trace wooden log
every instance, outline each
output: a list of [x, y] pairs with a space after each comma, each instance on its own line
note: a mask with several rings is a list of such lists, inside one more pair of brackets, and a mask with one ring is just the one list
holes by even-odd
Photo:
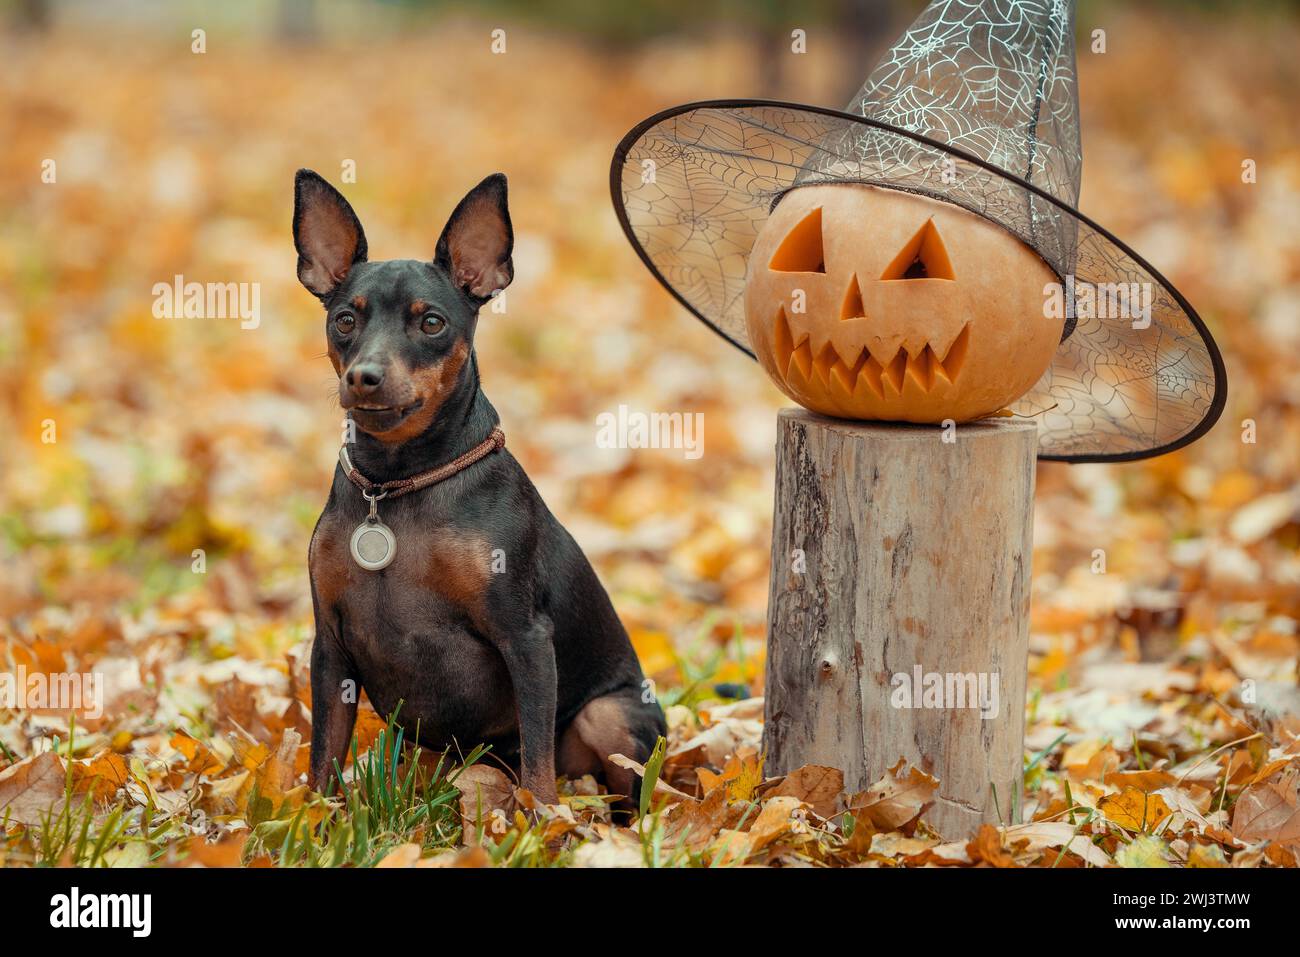
[[768, 773], [781, 774], [811, 763], [841, 768], [849, 794], [873, 785], [902, 757], [941, 781], [926, 819], [950, 840], [966, 837], [983, 822], [1011, 823], [1018, 814], [1022, 787], [1034, 482], [1037, 430], [1033, 423], [1001, 417], [948, 428], [842, 421], [794, 408], [779, 413], [772, 564], [768, 612], [768, 648], [764, 742]]

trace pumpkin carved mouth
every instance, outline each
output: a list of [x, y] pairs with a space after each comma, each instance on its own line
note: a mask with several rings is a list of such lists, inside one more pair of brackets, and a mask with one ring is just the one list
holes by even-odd
[[788, 381], [800, 378], [805, 382], [819, 381], [828, 389], [834, 381], [849, 394], [854, 394], [863, 384], [879, 399], [901, 395], [909, 377], [926, 394], [939, 385], [951, 385], [955, 383], [963, 367], [969, 346], [969, 321], [965, 324], [941, 358], [928, 341], [915, 355], [900, 345], [890, 354], [874, 353], [864, 346], [856, 356], [843, 357], [829, 340], [815, 356], [812, 351], [809, 332], [804, 332], [796, 342], [783, 306], [778, 308], [774, 339], [774, 351], [779, 373]]

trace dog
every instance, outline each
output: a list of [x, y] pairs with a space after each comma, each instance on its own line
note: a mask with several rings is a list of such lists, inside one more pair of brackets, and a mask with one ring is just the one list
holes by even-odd
[[[310, 662], [312, 703], [311, 786], [322, 792], [349, 750], [361, 688], [381, 715], [391, 715], [424, 746], [435, 751], [484, 744], [518, 774], [520, 785], [548, 804], [557, 802], [557, 776], [597, 775], [629, 808], [640, 792], [637, 775], [609, 760], [617, 752], [643, 764], [667, 726], [611, 601], [579, 546], [549, 510], [519, 463], [502, 444], [498, 415], [481, 388], [474, 341], [479, 309], [513, 279], [513, 236], [504, 174], [490, 175], [466, 194], [445, 224], [430, 260], [368, 261], [365, 232], [348, 201], [316, 172], [301, 169], [296, 175], [293, 226], [298, 278], [325, 308], [327, 353], [338, 378], [338, 397], [355, 428], [355, 440], [345, 445], [325, 507], [311, 538], [309, 565], [316, 631]], [[365, 530], [373, 541], [349, 546]]]

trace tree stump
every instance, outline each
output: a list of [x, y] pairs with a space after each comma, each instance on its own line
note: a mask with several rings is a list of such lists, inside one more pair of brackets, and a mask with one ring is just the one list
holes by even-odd
[[796, 408], [779, 413], [772, 563], [768, 613], [768, 648], [764, 742], [769, 774], [786, 773], [808, 763], [843, 769], [849, 794], [876, 783], [902, 757], [940, 780], [927, 820], [950, 840], [968, 836], [983, 822], [1011, 823], [1018, 814], [1022, 787], [1036, 434], [1035, 424], [1004, 418], [943, 427], [842, 421]]

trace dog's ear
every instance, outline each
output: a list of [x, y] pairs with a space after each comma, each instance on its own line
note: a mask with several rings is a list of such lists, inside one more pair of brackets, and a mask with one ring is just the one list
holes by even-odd
[[507, 179], [502, 173], [496, 173], [487, 177], [462, 199], [450, 217], [437, 244], [434, 262], [448, 272], [453, 282], [473, 300], [481, 303], [509, 284], [513, 277], [513, 231], [507, 204]]
[[367, 259], [367, 244], [361, 224], [347, 201], [333, 186], [312, 170], [299, 169], [295, 177], [295, 205], [293, 219], [294, 244], [298, 254], [297, 275], [304, 286], [322, 300], [341, 283], [353, 265]]

